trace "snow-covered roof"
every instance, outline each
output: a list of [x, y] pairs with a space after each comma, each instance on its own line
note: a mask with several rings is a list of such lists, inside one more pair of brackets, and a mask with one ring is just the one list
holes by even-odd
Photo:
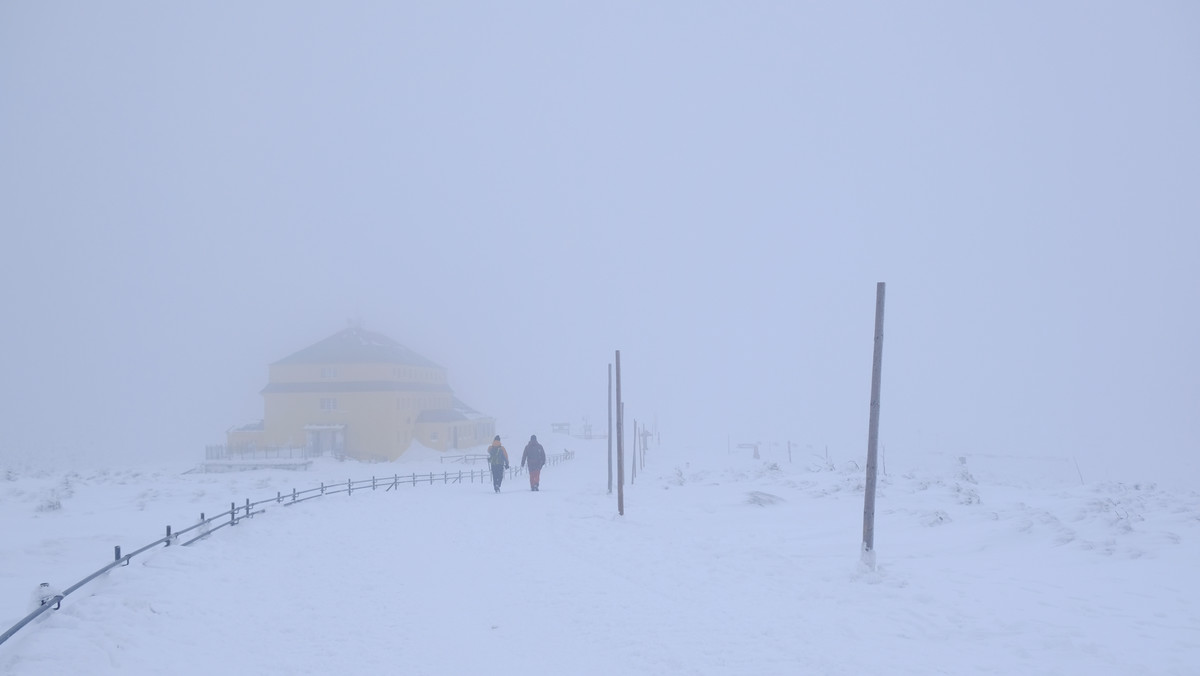
[[439, 368], [442, 368], [437, 364], [382, 334], [369, 331], [357, 326], [352, 326], [276, 362], [278, 364], [299, 364], [382, 363]]

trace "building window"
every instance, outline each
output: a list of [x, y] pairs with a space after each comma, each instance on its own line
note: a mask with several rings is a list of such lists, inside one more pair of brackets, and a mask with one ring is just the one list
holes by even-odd
[[336, 398], [320, 398], [320, 406], [321, 410], [328, 411], [333, 411], [338, 409], [337, 400]]
[[320, 377], [323, 379], [332, 379], [338, 377], [338, 371], [337, 367], [329, 366], [325, 366], [320, 368]]
[[435, 442], [439, 440], [439, 436], [438, 432], [434, 431], [430, 433], [430, 440]]

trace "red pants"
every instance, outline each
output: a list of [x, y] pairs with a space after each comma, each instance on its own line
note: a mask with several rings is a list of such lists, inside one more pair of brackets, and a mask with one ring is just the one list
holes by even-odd
[[537, 488], [540, 482], [540, 468], [536, 470], [529, 468], [529, 476], [531, 488]]

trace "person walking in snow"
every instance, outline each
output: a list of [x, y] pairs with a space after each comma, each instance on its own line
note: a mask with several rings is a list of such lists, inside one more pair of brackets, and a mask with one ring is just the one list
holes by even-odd
[[504, 472], [509, 468], [509, 458], [506, 450], [501, 444], [501, 440], [498, 434], [488, 448], [489, 462], [492, 474], [495, 492], [499, 493], [504, 476]]
[[524, 449], [521, 461], [521, 466], [525, 467], [528, 462], [528, 469], [531, 491], [539, 491], [540, 475], [540, 471], [546, 462], [546, 457], [544, 449], [537, 440], [535, 435], [531, 435], [530, 440]]

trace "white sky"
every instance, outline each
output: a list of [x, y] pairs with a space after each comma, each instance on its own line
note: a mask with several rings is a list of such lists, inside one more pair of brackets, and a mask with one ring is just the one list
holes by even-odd
[[592, 7], [521, 3], [396, 8], [390, 3], [228, 3], [204, 6], [17, 2], [0, 5], [0, 220], [7, 255], [0, 271], [0, 366], [4, 373], [0, 454], [65, 449], [195, 456], [229, 426], [260, 417], [267, 365], [358, 320], [445, 365], [458, 395], [521, 435], [557, 420], [604, 422], [607, 365], [621, 348], [629, 418], [656, 418], [664, 435], [716, 444], [774, 440], [865, 451], [875, 282], [888, 282], [881, 438], [891, 454], [970, 451], [1077, 457], [1090, 473], [1167, 472], [1200, 451], [1200, 360], [1196, 355], [1200, 189], [1200, 9], [1193, 3], [818, 4], [796, 3], [621, 3]]

